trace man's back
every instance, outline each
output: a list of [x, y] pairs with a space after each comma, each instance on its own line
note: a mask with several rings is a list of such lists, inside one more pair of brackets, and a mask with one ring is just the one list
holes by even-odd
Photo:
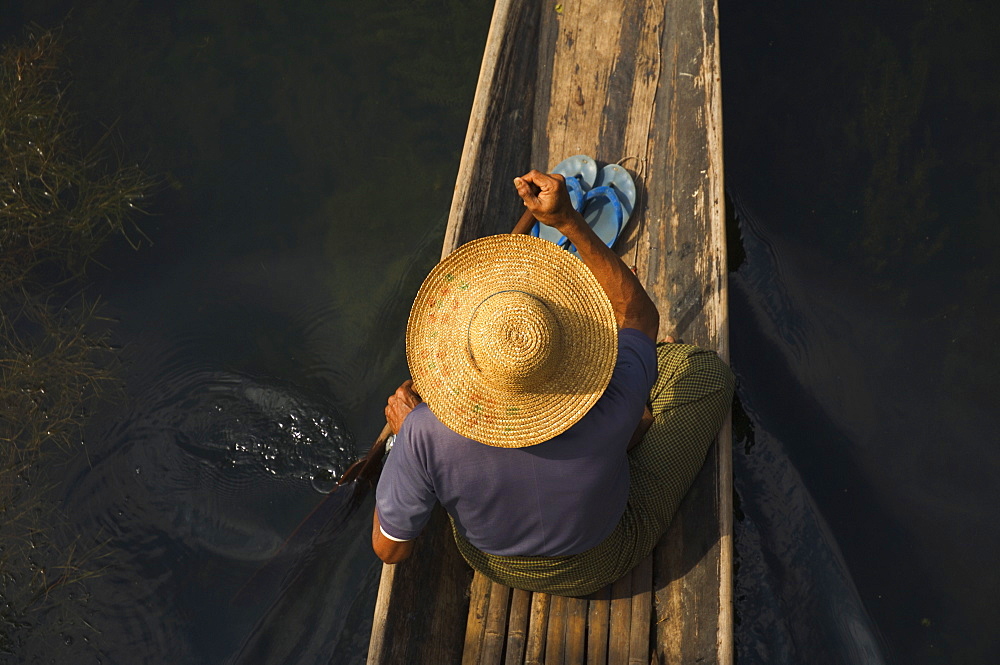
[[656, 376], [654, 346], [647, 336], [633, 329], [620, 330], [618, 359], [608, 390], [586, 415], [569, 430], [546, 442], [523, 448], [501, 448], [478, 443], [448, 429], [422, 404], [407, 417], [388, 460], [378, 492], [379, 518], [384, 532], [395, 538], [407, 540], [417, 537], [437, 500], [455, 519], [458, 532], [480, 550], [502, 556], [561, 556], [579, 553], [597, 544], [611, 533], [624, 511], [629, 488], [627, 446]]

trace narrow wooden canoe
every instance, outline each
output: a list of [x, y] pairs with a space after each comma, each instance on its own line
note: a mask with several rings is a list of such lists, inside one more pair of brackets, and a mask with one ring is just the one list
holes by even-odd
[[[508, 231], [523, 209], [510, 181], [531, 168], [547, 169], [570, 154], [588, 154], [603, 162], [619, 162], [633, 174], [640, 192], [636, 212], [615, 249], [636, 271], [661, 312], [661, 335], [670, 334], [728, 356], [727, 299], [721, 129], [721, 109], [716, 0], [583, 0], [561, 3], [526, 0], [498, 0], [494, 11], [451, 210], [442, 256], [473, 238]], [[370, 664], [531, 663], [732, 663], [732, 512], [730, 431], [728, 421], [673, 523], [652, 556], [617, 583], [585, 600], [514, 591], [473, 574], [456, 551], [444, 513], [438, 510], [406, 563], [383, 566], [368, 656]]]

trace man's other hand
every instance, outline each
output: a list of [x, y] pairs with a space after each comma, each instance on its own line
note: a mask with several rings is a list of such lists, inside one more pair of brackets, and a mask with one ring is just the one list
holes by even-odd
[[423, 401], [419, 395], [413, 390], [413, 381], [408, 379], [389, 397], [385, 411], [386, 420], [394, 433], [398, 433], [407, 415], [419, 404]]

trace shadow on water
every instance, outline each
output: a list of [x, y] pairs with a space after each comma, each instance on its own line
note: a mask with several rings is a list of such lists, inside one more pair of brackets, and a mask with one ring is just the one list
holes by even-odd
[[[935, 649], [974, 653], [988, 647], [973, 640], [958, 645], [964, 630], [956, 627], [988, 621], [974, 612], [977, 595], [970, 577], [978, 577], [988, 587], [997, 580], [987, 560], [997, 544], [989, 512], [968, 509], [959, 488], [971, 488], [987, 506], [1000, 500], [995, 484], [983, 482], [1000, 460], [982, 445], [990, 436], [987, 414], [966, 403], [967, 417], [955, 422], [933, 422], [917, 414], [938, 412], [941, 397], [925, 365], [904, 360], [905, 349], [926, 347], [918, 338], [899, 340], [899, 349], [872, 341], [901, 337], [909, 326], [871, 301], [849, 296], [864, 291], [857, 276], [811, 249], [769, 235], [738, 197], [733, 197], [747, 258], [730, 280], [733, 359], [744, 414], [738, 419], [734, 466], [742, 519], [737, 522], [739, 643], [741, 662], [883, 662], [901, 652], [900, 642], [936, 663]], [[888, 651], [881, 636], [884, 625], [893, 630], [893, 651]], [[957, 547], [970, 568], [954, 565]], [[971, 532], [979, 546], [965, 549]], [[950, 451], [940, 444], [952, 439]]]
[[[823, 5], [775, 0], [763, 6], [721, 1], [727, 183], [734, 192], [748, 259], [731, 278], [732, 359], [740, 379], [740, 394], [757, 433], [757, 445], [735, 461], [737, 470], [760, 471], [754, 458], [779, 445], [825, 523], [863, 605], [884, 639], [884, 656], [892, 662], [938, 664], [996, 662], [1000, 653], [994, 627], [1000, 620], [995, 599], [1000, 587], [994, 554], [1000, 547], [1000, 533], [993, 524], [1000, 501], [1000, 462], [995, 425], [998, 347], [991, 343], [1000, 327], [995, 300], [998, 258], [997, 190], [1000, 94], [993, 82], [998, 56], [997, 3], [969, 0], [946, 3], [845, 2]], [[799, 594], [810, 580], [807, 560], [784, 569], [772, 550], [785, 553], [794, 525], [774, 523], [770, 537], [761, 537], [761, 558], [790, 585], [775, 595], [794, 628], [802, 606], [810, 617], [823, 593]], [[740, 492], [752, 515], [758, 490], [748, 481]], [[787, 631], [790, 654], [809, 647], [792, 639], [803, 626]], [[743, 620], [754, 619], [752, 604], [742, 611]], [[765, 475], [766, 487], [785, 487]]]
[[[789, 426], [784, 414], [795, 413], [797, 418], [824, 432], [823, 443], [847, 450], [849, 443], [815, 398], [796, 378], [789, 359], [780, 356], [780, 348], [799, 354], [812, 353], [808, 317], [789, 296], [775, 250], [762, 235], [738, 197], [731, 195], [729, 200], [740, 226], [744, 256], [737, 271], [730, 274], [733, 333], [733, 368], [738, 378], [737, 400], [733, 415], [734, 437], [734, 481], [737, 516], [735, 526], [737, 565], [735, 596], [738, 626], [736, 641], [739, 663], [886, 664], [884, 643], [861, 598], [835, 537], [782, 438], [810, 436], [809, 432]], [[753, 370], [765, 366], [776, 384], [783, 385], [783, 393], [767, 405], [758, 402], [765, 398]], [[858, 473], [850, 460], [841, 458], [836, 475], [842, 479]], [[852, 505], [875, 499], [866, 491], [862, 497], [851, 496]], [[742, 360], [749, 355], [757, 357], [752, 363]], [[777, 335], [778, 343], [767, 338]]]
[[[367, 650], [373, 614], [372, 602], [377, 591], [381, 562], [371, 557], [369, 540], [357, 537], [358, 532], [367, 534], [370, 529], [373, 493], [339, 528], [324, 527], [323, 532], [294, 560], [263, 614], [247, 632], [235, 654], [226, 661], [233, 664], [363, 662]], [[346, 494], [350, 489], [337, 490]]]

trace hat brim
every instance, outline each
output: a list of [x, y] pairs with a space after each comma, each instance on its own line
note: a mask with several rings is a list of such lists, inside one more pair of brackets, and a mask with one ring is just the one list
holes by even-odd
[[[617, 326], [611, 304], [594, 275], [581, 261], [547, 241], [527, 235], [505, 234], [478, 239], [459, 247], [432, 270], [417, 293], [407, 326], [407, 359], [416, 390], [441, 422], [456, 432], [489, 446], [522, 447], [544, 442], [565, 431], [587, 413], [608, 386], [617, 356]], [[529, 390], [517, 391], [496, 386], [480, 373], [470, 355], [468, 341], [469, 323], [477, 307], [494, 293], [517, 289], [538, 298], [549, 308], [559, 328], [561, 358], [544, 383]]]

